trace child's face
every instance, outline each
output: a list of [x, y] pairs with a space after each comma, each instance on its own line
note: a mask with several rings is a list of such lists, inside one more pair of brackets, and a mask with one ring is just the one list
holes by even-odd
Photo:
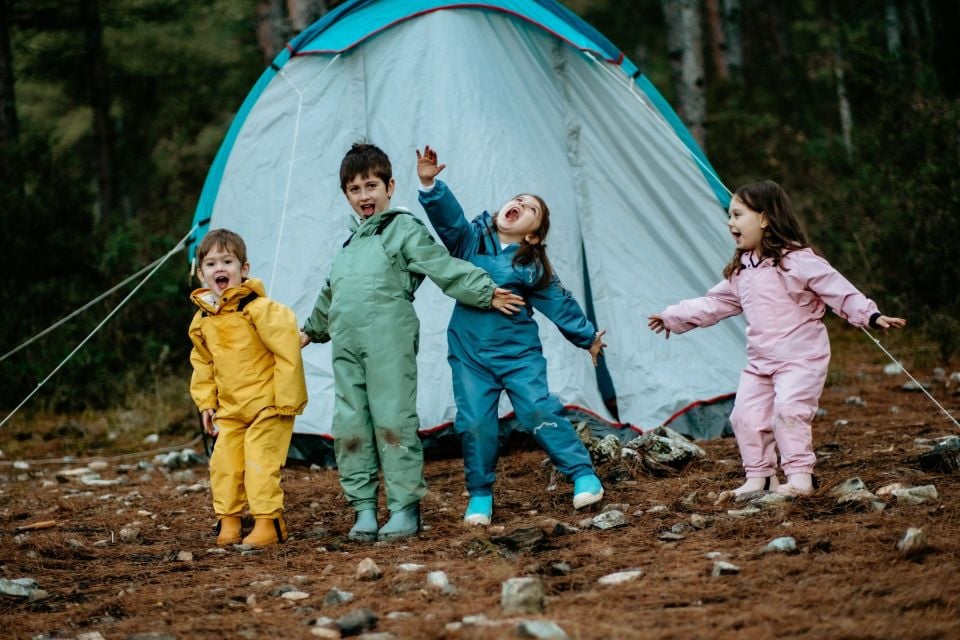
[[353, 209], [361, 218], [366, 219], [390, 208], [390, 199], [394, 191], [395, 183], [393, 177], [386, 185], [380, 177], [369, 175], [363, 176], [357, 175], [347, 183], [344, 189], [345, 196]]
[[199, 265], [197, 275], [204, 285], [218, 295], [222, 295], [227, 288], [240, 285], [249, 272], [249, 263], [241, 263], [237, 256], [220, 246], [213, 248], [203, 259]]
[[731, 202], [729, 210], [728, 227], [735, 241], [737, 248], [746, 251], [752, 251], [759, 247], [765, 228], [769, 225], [765, 215], [749, 208], [740, 198], [735, 196]]
[[538, 200], [533, 196], [525, 194], [517, 197], [503, 205], [496, 217], [496, 227], [501, 239], [506, 242], [517, 242], [524, 240], [532, 245], [540, 241], [537, 233], [540, 228], [543, 214]]

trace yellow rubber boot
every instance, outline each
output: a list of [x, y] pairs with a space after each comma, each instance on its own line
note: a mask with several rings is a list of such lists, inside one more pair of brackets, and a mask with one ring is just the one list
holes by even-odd
[[218, 536], [216, 542], [217, 546], [225, 546], [240, 543], [242, 535], [241, 524], [241, 516], [223, 516], [218, 520], [217, 529]]
[[287, 528], [285, 523], [280, 515], [275, 518], [256, 518], [253, 530], [243, 539], [242, 543], [256, 547], [261, 547], [283, 542], [287, 539]]

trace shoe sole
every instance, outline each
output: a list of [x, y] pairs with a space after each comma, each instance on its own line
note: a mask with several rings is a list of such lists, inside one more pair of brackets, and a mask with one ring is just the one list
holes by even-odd
[[486, 526], [490, 525], [491, 521], [491, 517], [481, 514], [470, 514], [472, 515], [465, 516], [464, 519], [465, 524], [472, 526]]
[[601, 488], [600, 492], [595, 494], [591, 493], [583, 493], [575, 495], [573, 499], [573, 505], [576, 510], [599, 502], [603, 497], [605, 491]]
[[377, 532], [350, 532], [347, 536], [348, 539], [359, 542], [376, 542], [378, 538]]
[[376, 541], [386, 541], [386, 542], [409, 538], [417, 536], [420, 530], [407, 533], [386, 534], [384, 535], [377, 535]]

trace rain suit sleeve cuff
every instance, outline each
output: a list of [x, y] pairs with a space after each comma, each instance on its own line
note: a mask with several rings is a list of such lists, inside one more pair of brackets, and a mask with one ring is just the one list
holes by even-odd
[[883, 315], [879, 312], [874, 312], [870, 317], [868, 322], [869, 328], [876, 329], [880, 328], [876, 321]]

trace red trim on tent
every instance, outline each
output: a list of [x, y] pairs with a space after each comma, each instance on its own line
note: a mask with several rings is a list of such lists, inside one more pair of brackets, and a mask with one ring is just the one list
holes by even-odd
[[386, 25], [375, 31], [369, 33], [355, 42], [339, 50], [300, 51], [295, 53], [287, 46], [293, 57], [313, 55], [327, 55], [343, 53], [357, 46], [364, 41], [403, 22], [437, 11], [466, 8], [483, 9], [505, 13], [527, 22], [550, 34], [573, 47], [583, 51], [588, 51], [611, 63], [621, 65], [625, 56], [621, 50], [617, 60], [609, 59], [601, 52], [591, 49], [583, 49], [555, 32], [527, 17], [512, 11], [499, 7], [494, 7], [489, 5], [472, 3], [458, 3], [433, 8], [411, 14]]
[[735, 393], [730, 393], [728, 394], [724, 394], [710, 399], [697, 401], [692, 403], [669, 417], [663, 424], [668, 424], [681, 415], [698, 406], [707, 405], [735, 397]]

